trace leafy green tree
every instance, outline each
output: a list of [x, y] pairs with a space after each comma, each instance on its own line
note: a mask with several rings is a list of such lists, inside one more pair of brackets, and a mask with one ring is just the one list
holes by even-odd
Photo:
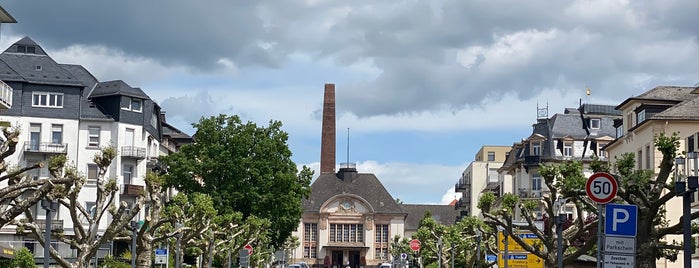
[[214, 201], [214, 206], [221, 215], [240, 212], [245, 220], [252, 215], [271, 221], [271, 244], [279, 246], [296, 229], [302, 213], [301, 200], [309, 195], [312, 171], [304, 166], [299, 173], [295, 163], [291, 159], [291, 152], [287, 144], [288, 134], [281, 130], [282, 123], [278, 121], [270, 121], [269, 126], [263, 127], [251, 122], [242, 123], [238, 116], [219, 115], [214, 117], [203, 118], [197, 123], [193, 124], [197, 130], [193, 137], [196, 143], [182, 146], [179, 151], [168, 156], [163, 160], [170, 169], [166, 179], [168, 186], [173, 186], [185, 193], [201, 192], [210, 194]]
[[34, 256], [30, 250], [25, 247], [23, 247], [14, 251], [14, 259], [0, 259], [0, 268], [32, 268], [37, 267], [34, 260]]
[[[487, 248], [495, 242], [494, 238], [487, 236], [491, 233], [491, 228], [485, 224], [482, 220], [476, 217], [465, 217], [453, 225], [449, 226], [444, 225], [437, 222], [431, 217], [431, 213], [426, 212], [414, 237], [421, 241], [421, 246], [420, 253], [423, 264], [427, 267], [433, 265], [436, 267], [438, 263], [439, 241], [441, 237], [442, 247], [442, 253], [441, 257], [442, 267], [450, 267], [452, 260], [452, 255], [455, 266], [462, 267], [466, 266], [473, 267], [477, 262], [477, 247], [481, 247], [480, 255], [484, 257]], [[481, 257], [479, 267], [485, 267], [485, 259]], [[481, 232], [481, 243], [477, 241], [477, 231]]]
[[[638, 226], [636, 262], [637, 267], [655, 267], [656, 260], [662, 258], [676, 261], [681, 245], [669, 243], [663, 239], [670, 234], [682, 234], [682, 223], [669, 225], [665, 216], [667, 202], [675, 198], [674, 185], [675, 178], [673, 174], [674, 162], [680, 144], [676, 133], [671, 136], [660, 134], [655, 138], [654, 145], [662, 154], [658, 175], [654, 175], [652, 170], [635, 170], [635, 159], [632, 153], [625, 154], [616, 161], [614, 166], [604, 162], [595, 161], [589, 165], [593, 172], [613, 172], [619, 186], [617, 197], [613, 202], [638, 205]], [[489, 198], [481, 198], [478, 205], [483, 211], [488, 223], [506, 229], [511, 233], [518, 229], [534, 233], [541, 239], [542, 245], [528, 245], [517, 236], [513, 236], [514, 240], [527, 251], [544, 259], [547, 267], [555, 265], [556, 240], [553, 221], [544, 221], [544, 229], [540, 230], [534, 227], [532, 213], [537, 208], [537, 204], [530, 202], [521, 202], [515, 195], [505, 194], [499, 207]], [[552, 194], [543, 198], [547, 215], [555, 215], [554, 207], [555, 197], [559, 196], [575, 204], [578, 215], [597, 214], [596, 204], [589, 199], [584, 191], [587, 178], [583, 175], [581, 163], [573, 161], [557, 165], [540, 166], [539, 171]], [[580, 255], [591, 251], [596, 244], [597, 238], [595, 234], [598, 220], [593, 217], [579, 217], [563, 231], [564, 247], [564, 265], [569, 265]], [[523, 217], [529, 224], [525, 226], [518, 226], [512, 223], [516, 208], [519, 209]], [[691, 213], [691, 219], [699, 218], [699, 212]], [[697, 229], [693, 228], [692, 232], [696, 233]], [[586, 243], [579, 243], [584, 239]]]

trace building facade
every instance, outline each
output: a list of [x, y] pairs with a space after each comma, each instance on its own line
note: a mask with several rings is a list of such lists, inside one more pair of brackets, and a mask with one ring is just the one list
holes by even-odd
[[311, 185], [311, 195], [302, 204], [304, 211], [297, 230], [291, 234], [299, 238], [300, 245], [292, 251], [291, 262], [305, 262], [313, 267], [343, 268], [348, 266], [353, 268], [377, 266], [382, 263], [391, 262], [394, 257], [389, 254], [390, 243], [394, 236], [408, 237], [417, 230], [417, 223], [428, 209], [431, 213], [433, 218], [443, 224], [453, 224], [457, 216], [453, 206], [445, 205], [428, 206], [400, 204], [394, 199], [374, 174], [358, 172], [355, 164], [342, 163], [337, 170], [335, 151], [335, 84], [325, 84], [321, 149], [321, 167], [320, 174]]
[[[604, 148], [613, 159], [628, 153], [634, 154], [636, 162], [636, 170], [651, 170], [656, 175], [659, 171], [659, 165], [662, 159], [662, 154], [654, 147], [654, 138], [661, 133], [668, 135], [675, 133], [679, 135], [681, 145], [677, 152], [679, 157], [683, 152], [694, 152], [698, 149], [696, 143], [699, 130], [699, 89], [692, 87], [659, 86], [637, 96], [626, 99], [616, 107], [624, 117], [615, 121], [616, 134], [615, 139]], [[682, 199], [678, 197], [669, 201], [666, 206], [666, 218], [670, 225], [677, 224], [682, 213]], [[683, 267], [683, 259], [681, 251], [676, 262], [671, 262], [665, 259], [660, 260], [656, 263], [658, 267]], [[670, 235], [666, 237], [666, 241], [682, 241], [682, 235]], [[695, 193], [693, 208], [699, 208], [699, 196]], [[694, 254], [694, 266], [699, 265], [699, 255]]]
[[474, 216], [480, 216], [480, 209], [477, 207], [481, 192], [486, 191], [494, 192], [497, 196], [501, 196], [501, 191], [508, 186], [504, 185], [512, 180], [500, 180], [498, 170], [503, 164], [512, 147], [510, 146], [498, 146], [486, 145], [481, 147], [474, 157], [474, 161], [470, 162], [466, 169], [462, 173], [460, 178], [455, 185], [455, 192], [461, 193], [461, 198], [457, 201], [456, 208], [459, 212], [459, 217]]
[[[562, 113], [558, 113], [548, 118], [548, 108], [539, 109], [537, 122], [533, 126], [532, 134], [520, 142], [514, 143], [503, 166], [499, 170], [501, 180], [506, 178], [503, 176], [512, 176], [512, 192], [524, 200], [537, 200], [550, 193], [538, 171], [539, 164], [550, 164], [573, 160], [582, 160], [585, 174], [592, 174], [586, 167], [594, 158], [607, 159], [607, 154], [602, 148], [612, 141], [615, 134], [613, 124], [614, 120], [620, 118], [620, 113], [614, 109], [614, 106], [589, 104], [583, 104], [578, 109], [568, 108]], [[575, 217], [573, 206], [568, 206], [562, 209], [571, 217]], [[532, 216], [536, 219], [542, 219], [545, 208], [541, 207], [537, 214]], [[522, 219], [518, 211], [515, 219]]]
[[[177, 143], [161, 149], [161, 142], [170, 140], [178, 130], [164, 123], [164, 117], [158, 104], [140, 89], [132, 87], [120, 80], [100, 82], [83, 66], [57, 63], [37, 44], [27, 36], [12, 45], [0, 55], [0, 77], [12, 90], [12, 107], [0, 114], [0, 121], [5, 121], [21, 130], [17, 152], [5, 160], [10, 163], [25, 166], [49, 160], [53, 156], [62, 154], [88, 179], [80, 193], [79, 202], [88, 211], [94, 209], [97, 187], [97, 167], [92, 157], [104, 147], [111, 146], [117, 150], [117, 156], [109, 167], [106, 176], [117, 180], [120, 191], [115, 202], [125, 202], [132, 205], [143, 190], [145, 173], [160, 155], [176, 150]], [[7, 226], [0, 230], [0, 241], [7, 241], [15, 246], [26, 246], [38, 256], [43, 255], [43, 248], [26, 235], [17, 234], [14, 227]], [[51, 229], [63, 231], [64, 235], [73, 235], [73, 225], [66, 207], [61, 207], [54, 215]], [[45, 178], [49, 176], [48, 168], [31, 170], [28, 175], [37, 178]], [[45, 228], [45, 211], [35, 204], [37, 223]], [[66, 257], [75, 253], [68, 245], [56, 244], [57, 250]], [[106, 228], [111, 219], [109, 215], [100, 222], [100, 229]], [[163, 133], [163, 125], [166, 125], [167, 135]], [[182, 142], [187, 138], [177, 137]]]

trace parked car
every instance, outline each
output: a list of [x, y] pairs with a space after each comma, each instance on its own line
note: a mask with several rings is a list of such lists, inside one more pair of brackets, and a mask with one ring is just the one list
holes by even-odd
[[302, 268], [300, 264], [294, 263], [296, 264], [291, 264], [286, 267], [288, 268]]
[[392, 268], [392, 265], [389, 263], [381, 263], [379, 266], [379, 268]]

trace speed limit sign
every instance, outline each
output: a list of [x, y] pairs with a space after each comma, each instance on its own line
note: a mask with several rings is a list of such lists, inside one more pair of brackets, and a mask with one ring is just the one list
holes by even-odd
[[617, 193], [618, 187], [617, 183], [614, 177], [610, 174], [602, 172], [597, 172], [590, 176], [587, 181], [586, 186], [586, 192], [590, 199], [600, 204], [605, 204], [609, 202], [615, 198]]

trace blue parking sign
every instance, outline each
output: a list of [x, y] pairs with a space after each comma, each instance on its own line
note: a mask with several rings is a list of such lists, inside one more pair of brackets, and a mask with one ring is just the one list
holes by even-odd
[[605, 213], [605, 234], [610, 235], [621, 236], [636, 237], [637, 233], [638, 208], [636, 205], [618, 204], [606, 204]]

